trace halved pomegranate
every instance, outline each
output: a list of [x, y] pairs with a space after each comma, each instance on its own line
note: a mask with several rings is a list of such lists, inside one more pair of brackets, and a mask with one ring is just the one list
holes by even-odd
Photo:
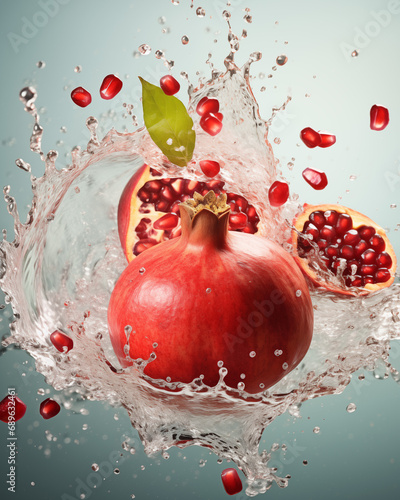
[[[145, 163], [132, 177], [127, 184], [121, 196], [118, 208], [118, 228], [121, 244], [128, 262], [145, 250], [163, 241], [171, 239], [181, 234], [179, 204], [192, 197], [194, 192], [204, 195], [212, 189], [216, 194], [225, 193], [223, 181], [212, 179], [206, 182], [181, 178], [161, 178], [160, 173]], [[229, 229], [249, 233], [256, 233], [259, 220], [256, 210], [243, 196], [233, 193], [227, 193], [227, 197], [231, 210], [229, 221]]]
[[[294, 248], [296, 259], [304, 273], [317, 285], [342, 294], [353, 295], [365, 294], [389, 286], [393, 283], [397, 262], [393, 248], [384, 230], [366, 216], [349, 208], [339, 205], [324, 205], [314, 206], [305, 204], [303, 212], [294, 221], [295, 230], [292, 231], [292, 243]], [[325, 280], [317, 273], [316, 262], [322, 270], [329, 271], [339, 278], [343, 277], [345, 285]], [[311, 242], [318, 244], [317, 250]]]

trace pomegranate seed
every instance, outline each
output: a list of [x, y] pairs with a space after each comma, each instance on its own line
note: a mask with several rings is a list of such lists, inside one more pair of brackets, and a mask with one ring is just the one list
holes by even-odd
[[384, 251], [386, 246], [385, 243], [384, 239], [379, 234], [375, 234], [370, 240], [369, 243], [371, 248], [373, 248], [376, 252], [380, 253]]
[[56, 330], [50, 335], [50, 339], [55, 348], [60, 352], [65, 352], [65, 353], [69, 351], [73, 348], [73, 340], [68, 336], [60, 331]]
[[332, 226], [326, 225], [320, 231], [321, 238], [327, 240], [327, 241], [331, 241], [335, 239], [336, 237], [336, 230]]
[[167, 212], [169, 211], [170, 203], [169, 203], [165, 200], [159, 200], [155, 205], [156, 212], [157, 211], [163, 212]]
[[303, 171], [302, 175], [308, 184], [316, 190], [322, 190], [327, 186], [328, 182], [326, 174], [324, 172], [309, 168], [307, 168]]
[[[0, 403], [0, 420], [6, 423], [11, 422], [15, 422], [21, 419], [24, 415], [27, 407], [19, 397], [8, 394]], [[13, 420], [9, 420], [9, 416], [11, 416]], [[14, 413], [14, 415], [11, 414]]]
[[255, 234], [257, 232], [257, 228], [252, 224], [249, 221], [244, 228], [243, 227], [242, 232], [250, 233], [251, 234]]
[[218, 113], [219, 111], [219, 101], [216, 99], [212, 98], [204, 97], [199, 102], [196, 108], [197, 113], [201, 116], [207, 115], [211, 113]]
[[230, 214], [229, 219], [229, 223], [231, 227], [232, 231], [233, 230], [241, 229], [245, 227], [248, 221], [247, 216], [245, 213], [239, 212], [235, 212]]
[[60, 405], [54, 400], [50, 398], [46, 398], [40, 405], [40, 412], [41, 416], [45, 419], [49, 419], [52, 418], [57, 415], [60, 411]]
[[363, 240], [369, 240], [376, 232], [374, 227], [370, 226], [367, 226], [363, 225], [365, 226], [361, 226], [358, 228], [358, 232]]
[[347, 264], [347, 270], [351, 275], [355, 275], [356, 273], [360, 268], [359, 261], [355, 260], [349, 260]]
[[317, 243], [320, 250], [323, 250], [327, 248], [328, 244], [328, 242], [326, 240], [320, 239]]
[[153, 225], [154, 229], [161, 230], [170, 230], [174, 228], [178, 225], [179, 221], [179, 216], [174, 213], [170, 213], [163, 216], [159, 219], [155, 221]]
[[356, 245], [360, 242], [361, 238], [358, 233], [355, 229], [351, 229], [344, 234], [343, 238], [343, 242], [348, 245], [352, 245], [352, 246]]
[[[217, 191], [218, 191], [223, 188], [225, 182], [214, 179], [212, 180], [207, 182], [206, 185], [210, 191], [211, 190], [213, 190], [217, 195]], [[235, 196], [236, 198], [236, 195]]]
[[74, 103], [81, 107], [85, 107], [89, 105], [92, 101], [92, 99], [91, 95], [87, 90], [82, 87], [76, 87], [71, 93], [71, 98]]
[[140, 239], [135, 245], [133, 249], [133, 252], [136, 256], [151, 247], [157, 245], [157, 241], [153, 239]]
[[362, 265], [360, 271], [361, 275], [365, 276], [368, 275], [374, 275], [377, 269], [377, 266], [373, 264], [368, 264], [370, 265]]
[[201, 183], [199, 182], [200, 181], [187, 179], [185, 182], [185, 192], [190, 195], [191, 195], [198, 189], [202, 189]]
[[347, 214], [339, 214], [339, 216], [335, 226], [338, 236], [340, 236], [344, 235], [347, 231], [351, 230], [353, 226], [353, 222], [351, 216]]
[[289, 196], [289, 187], [287, 183], [278, 181], [275, 181], [270, 187], [268, 192], [268, 196], [269, 202], [272, 207], [277, 207], [281, 206], [286, 203]]
[[180, 214], [180, 209], [179, 207], [181, 202], [180, 201], [176, 201], [171, 207], [171, 213], [174, 213], [178, 215]]
[[122, 88], [123, 84], [121, 80], [117, 76], [110, 74], [105, 77], [101, 85], [100, 90], [100, 95], [104, 100], [109, 100], [115, 97], [119, 93]]
[[378, 105], [372, 105], [370, 112], [370, 129], [379, 131], [386, 128], [389, 122], [389, 113], [388, 109], [382, 106]]
[[376, 282], [381, 283], [388, 281], [391, 277], [391, 275], [388, 269], [384, 268], [381, 268], [376, 272], [375, 277]]
[[160, 80], [160, 86], [164, 93], [169, 96], [176, 94], [180, 89], [180, 85], [178, 81], [171, 75], [164, 75]]
[[364, 284], [369, 284], [367, 283], [374, 284], [375, 282], [375, 278], [372, 276], [366, 276], [363, 278]]
[[[327, 247], [325, 251], [326, 256], [327, 256], [331, 259], [339, 256], [339, 250], [338, 246], [332, 245], [331, 245]], [[322, 241], [326, 241], [324, 240], [319, 240]]]
[[226, 493], [230, 495], [234, 495], [242, 491], [242, 483], [237, 471], [232, 468], [228, 468], [223, 471], [221, 475], [222, 480]]
[[149, 201], [149, 193], [142, 187], [138, 192], [138, 196], [140, 200], [146, 203]]
[[309, 217], [309, 220], [320, 229], [323, 225], [324, 226], [326, 221], [325, 220], [324, 213], [320, 211], [316, 211], [316, 212], [311, 213]]
[[218, 112], [217, 113], [213, 113], [216, 118], [222, 122], [223, 118], [223, 114]]
[[368, 248], [368, 245], [366, 241], [362, 240], [355, 246], [355, 253], [356, 257], [360, 257]]
[[171, 186], [177, 195], [181, 196], [184, 192], [184, 183], [185, 185], [184, 179], [180, 178], [178, 178], [171, 183]]
[[351, 280], [351, 285], [346, 285], [348, 286], [361, 287], [363, 284], [363, 279], [359, 276], [354, 276], [354, 279]]
[[375, 264], [376, 260], [376, 256], [377, 256], [376, 252], [372, 249], [367, 249], [361, 256], [361, 260], [363, 264]]
[[315, 147], [320, 145], [321, 143], [321, 138], [320, 134], [311, 128], [309, 127], [308, 127], [303, 129], [300, 133], [300, 137], [301, 139], [307, 147], [311, 148], [315, 148]]
[[390, 269], [392, 265], [392, 259], [390, 255], [386, 252], [382, 252], [384, 253], [379, 254], [376, 260], [376, 262], [379, 268], [385, 268]]
[[208, 114], [201, 117], [200, 124], [201, 128], [210, 135], [213, 136], [217, 135], [221, 130], [222, 128], [222, 122], [219, 120], [214, 116], [210, 114]]
[[199, 163], [202, 171], [206, 176], [211, 178], [217, 175], [220, 171], [220, 165], [217, 161], [209, 160], [203, 160]]
[[161, 193], [161, 197], [166, 200], [170, 202], [174, 202], [176, 198], [173, 191], [169, 186], [166, 186], [162, 188]]
[[255, 209], [254, 206], [250, 205], [247, 211], [248, 220], [251, 222], [259, 222], [259, 218]]
[[148, 191], [151, 192], [159, 192], [162, 187], [162, 185], [161, 181], [157, 180], [152, 180], [154, 181], [149, 181], [144, 184], [143, 188]]
[[248, 206], [248, 201], [242, 196], [238, 195], [236, 198], [236, 205], [240, 211], [245, 212]]
[[334, 211], [326, 211], [324, 214], [324, 216], [326, 220], [327, 223], [332, 226], [335, 226], [339, 216], [338, 212]]
[[321, 142], [318, 147], [325, 148], [329, 147], [336, 143], [336, 136], [328, 132], [324, 131], [319, 131], [319, 134], [321, 138]]
[[[317, 241], [319, 237], [319, 231], [316, 226], [315, 226], [311, 223], [309, 223], [305, 231], [304, 231], [306, 235], [311, 236], [313, 241]], [[322, 239], [326, 239], [328, 238], [324, 238]]]
[[352, 246], [348, 245], [344, 245], [340, 250], [340, 255], [341, 257], [346, 259], [347, 260], [353, 259], [355, 254], [354, 249]]

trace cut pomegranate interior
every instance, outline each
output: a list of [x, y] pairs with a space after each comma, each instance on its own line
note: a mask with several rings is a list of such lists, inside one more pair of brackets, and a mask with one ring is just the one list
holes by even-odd
[[298, 262], [309, 277], [318, 284], [343, 293], [343, 289], [327, 283], [322, 282], [309, 262], [317, 262], [324, 270], [328, 270], [338, 277], [343, 279], [346, 287], [360, 287], [367, 291], [373, 291], [390, 285], [394, 280], [394, 275], [396, 268], [396, 257], [393, 249], [383, 229], [367, 217], [351, 209], [337, 205], [328, 205], [314, 206], [305, 205], [305, 211], [295, 220], [295, 226], [298, 232], [294, 231], [292, 240], [298, 256]]
[[[162, 178], [158, 172], [147, 165], [143, 165], [132, 177], [122, 193], [118, 208], [118, 227], [120, 239], [125, 254], [129, 262], [137, 255], [162, 241], [170, 239], [180, 235], [180, 217], [179, 204], [193, 196], [194, 191], [203, 195], [212, 189], [217, 195], [224, 192], [224, 181], [213, 179], [206, 182], [181, 178]], [[250, 233], [256, 233], [259, 220], [255, 207], [249, 203], [244, 197], [234, 193], [227, 193], [227, 199], [231, 209], [229, 224], [229, 229]]]

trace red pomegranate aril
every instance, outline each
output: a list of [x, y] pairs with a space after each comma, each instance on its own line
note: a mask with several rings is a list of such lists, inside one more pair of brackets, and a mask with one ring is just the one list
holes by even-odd
[[238, 195], [236, 198], [236, 205], [240, 211], [245, 212], [248, 207], [248, 201], [242, 196]]
[[242, 483], [237, 471], [232, 468], [228, 468], [223, 471], [221, 475], [222, 480], [225, 490], [228, 495], [234, 495], [242, 491]]
[[[212, 179], [206, 183], [206, 187], [210, 190], [213, 190], [216, 194], [220, 194], [216, 192], [219, 191], [223, 188], [224, 184], [224, 182], [216, 179]], [[237, 195], [235, 193], [234, 198], [235, 200], [237, 196]]]
[[175, 214], [179, 215], [180, 211], [179, 206], [181, 202], [182, 201], [176, 201], [176, 202], [172, 204], [170, 211], [171, 213], [175, 213]]
[[200, 121], [200, 125], [202, 129], [210, 135], [213, 136], [217, 135], [221, 130], [222, 128], [222, 122], [215, 117], [215, 116], [209, 114], [204, 116], [203, 116]]
[[247, 211], [248, 220], [251, 222], [259, 222], [259, 218], [255, 209], [254, 206], [250, 205]]
[[359, 270], [361, 266], [360, 267], [360, 262], [357, 260], [349, 260], [347, 263], [347, 270], [350, 275], [356, 275], [356, 274]]
[[324, 240], [330, 241], [334, 240], [336, 237], [336, 231], [334, 227], [328, 225], [321, 227], [320, 234], [321, 238], [326, 239]]
[[328, 224], [334, 227], [336, 224], [339, 216], [338, 212], [329, 210], [329, 211], [324, 212], [324, 216]]
[[339, 216], [335, 226], [338, 236], [343, 236], [347, 231], [351, 230], [353, 226], [353, 222], [351, 216], [347, 214], [343, 213], [344, 214], [339, 214]]
[[180, 85], [178, 81], [171, 75], [164, 75], [160, 80], [160, 86], [164, 93], [169, 96], [176, 94], [180, 89]]
[[144, 184], [143, 188], [149, 192], [159, 192], [162, 187], [162, 185], [161, 181], [157, 180], [152, 180], [154, 181], [149, 181]]
[[110, 74], [105, 77], [101, 85], [100, 90], [100, 95], [104, 100], [109, 100], [115, 97], [119, 93], [122, 88], [123, 84], [121, 80], [117, 76]]
[[163, 216], [159, 219], [155, 221], [153, 225], [154, 229], [161, 230], [170, 230], [174, 228], [178, 225], [179, 221], [179, 216], [174, 213], [170, 213]]
[[309, 219], [314, 225], [318, 227], [318, 229], [319, 229], [325, 225], [326, 221], [324, 215], [324, 213], [320, 211], [315, 211], [317, 212], [313, 212], [310, 216]]
[[318, 247], [321, 250], [325, 250], [327, 248], [328, 244], [329, 243], [325, 240], [321, 239], [317, 241]]
[[326, 174], [324, 172], [309, 168], [306, 168], [302, 173], [302, 175], [305, 180], [313, 189], [318, 190], [322, 190], [327, 186], [328, 182]]
[[351, 282], [351, 285], [346, 285], [348, 286], [359, 287], [363, 286], [363, 281], [362, 277], [358, 276], [355, 276], [350, 278]]
[[303, 129], [300, 133], [300, 137], [306, 146], [310, 148], [314, 148], [320, 145], [321, 143], [321, 138], [320, 134], [311, 128], [309, 127], [308, 127]]
[[[18, 397], [14, 395], [8, 394], [0, 403], [0, 420], [6, 423], [11, 422], [15, 422], [21, 419], [25, 414], [27, 408], [24, 402]], [[8, 420], [11, 415], [12, 419]], [[11, 414], [14, 413], [14, 415]]]
[[358, 228], [358, 232], [360, 236], [362, 239], [367, 241], [376, 233], [375, 228], [371, 226], [366, 226], [364, 225]]
[[376, 262], [377, 253], [372, 249], [367, 249], [361, 256], [361, 260], [363, 264], [375, 264]]
[[360, 242], [361, 238], [356, 229], [351, 229], [344, 234], [343, 239], [344, 244], [349, 245], [355, 246], [356, 245]]
[[201, 170], [206, 176], [211, 178], [217, 175], [220, 171], [220, 165], [217, 161], [209, 160], [203, 160], [199, 162]]
[[286, 203], [289, 196], [289, 187], [287, 183], [279, 181], [275, 181], [270, 187], [268, 192], [268, 196], [269, 202], [272, 207], [279, 207]]
[[319, 131], [319, 134], [321, 138], [321, 142], [318, 146], [322, 148], [326, 148], [331, 146], [336, 143], [336, 136], [326, 131]]
[[253, 234], [255, 234], [257, 232], [257, 228], [252, 225], [249, 221], [244, 228], [243, 227], [242, 232]]
[[239, 212], [235, 212], [237, 213], [231, 213], [229, 217], [229, 223], [232, 230], [241, 229], [245, 227], [248, 221], [247, 216], [245, 213]]
[[137, 256], [145, 250], [154, 246], [158, 244], [159, 243], [155, 240], [150, 238], [146, 239], [143, 239], [138, 241], [135, 245], [133, 249], [133, 253]]
[[197, 113], [201, 116], [207, 115], [211, 113], [218, 113], [219, 111], [219, 102], [217, 99], [204, 97], [199, 102], [196, 108]]
[[[332, 259], [339, 256], [339, 250], [338, 246], [330, 245], [331, 246], [327, 246], [325, 252], [326, 256], [327, 256], [331, 259]], [[319, 240], [322, 241], [326, 241], [324, 240]], [[319, 241], [318, 244], [319, 246]]]
[[161, 191], [161, 197], [170, 202], [170, 203], [174, 201], [175, 201], [176, 198], [173, 191], [171, 187], [167, 186], [164, 186]]
[[65, 353], [69, 351], [73, 348], [73, 340], [68, 336], [62, 332], [58, 330], [56, 330], [50, 335], [50, 339], [55, 348], [60, 352], [65, 352]]
[[[312, 237], [312, 241], [317, 241], [320, 235], [319, 231], [316, 226], [311, 223], [310, 222], [304, 232], [307, 235]], [[322, 238], [325, 239], [329, 239], [327, 238]]]
[[377, 105], [372, 105], [370, 112], [370, 129], [378, 131], [385, 129], [389, 122], [389, 112], [387, 108], [383, 106]]
[[341, 257], [346, 259], [347, 260], [353, 259], [355, 254], [354, 249], [352, 246], [348, 245], [344, 245], [340, 250], [340, 255]]
[[147, 192], [143, 187], [139, 190], [138, 195], [139, 199], [144, 202], [147, 203], [149, 200], [149, 196], [150, 196], [149, 192]]
[[223, 118], [223, 114], [218, 112], [217, 113], [213, 113], [213, 114], [216, 118], [222, 122]]
[[91, 95], [87, 90], [82, 87], [76, 87], [71, 93], [71, 98], [74, 103], [83, 108], [84, 107], [88, 106], [92, 101], [92, 99]]
[[171, 186], [173, 190], [174, 190], [176, 194], [180, 196], [181, 195], [184, 193], [184, 179], [180, 178], [179, 178], [175, 180], [171, 183]]
[[360, 274], [364, 276], [369, 275], [374, 275], [377, 269], [377, 266], [374, 264], [364, 264], [366, 265], [362, 265], [360, 270]]
[[361, 240], [355, 247], [355, 256], [358, 257], [359, 257], [369, 248], [367, 242], [363, 240]]
[[169, 210], [170, 204], [168, 201], [164, 200], [160, 200], [156, 203], [155, 204], [155, 208], [157, 211], [164, 212], [168, 212]]
[[186, 179], [185, 181], [185, 185], [184, 189], [185, 193], [190, 194], [188, 195], [193, 195], [194, 192], [202, 188], [202, 186], [200, 182], [196, 180]]
[[54, 417], [55, 416], [59, 413], [61, 408], [59, 404], [54, 400], [50, 398], [46, 398], [40, 405], [40, 412], [41, 416], [45, 419], [49, 419]]
[[368, 275], [363, 278], [364, 285], [367, 284], [373, 284], [375, 283], [375, 279], [374, 276], [370, 276]]
[[385, 268], [390, 269], [392, 265], [393, 262], [391, 257], [387, 252], [383, 252], [379, 254], [376, 260], [376, 263], [379, 268]]
[[370, 247], [374, 249], [376, 252], [380, 253], [384, 251], [386, 246], [385, 243], [384, 239], [379, 234], [375, 234], [370, 240], [369, 243]]
[[375, 274], [375, 279], [377, 283], [382, 283], [387, 281], [391, 278], [391, 274], [388, 269], [384, 268], [380, 268]]

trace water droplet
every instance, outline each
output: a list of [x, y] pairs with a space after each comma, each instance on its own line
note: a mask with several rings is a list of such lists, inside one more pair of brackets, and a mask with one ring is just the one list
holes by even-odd
[[82, 430], [87, 430], [88, 428], [88, 424], [83, 424], [82, 426]]
[[353, 181], [357, 179], [357, 176], [355, 175], [350, 175], [349, 177], [350, 181]]
[[260, 89], [261, 92], [265, 92], [266, 91], [266, 87], [264, 86], [263, 85]]
[[246, 376], [243, 372], [241, 375], [240, 373], [240, 378], [243, 379], [245, 379]]
[[27, 172], [31, 172], [31, 165], [20, 158], [16, 160], [15, 159], [15, 163], [18, 167]]
[[397, 208], [397, 204], [390, 204], [390, 208], [393, 209]]
[[172, 138], [168, 138], [166, 142], [168, 146], [169, 145], [172, 145], [173, 141], [173, 139]]
[[308, 465], [308, 461], [307, 460], [303, 460], [303, 465], [306, 466]]
[[179, 0], [171, 0], [173, 5], [179, 5]]
[[283, 351], [279, 349], [277, 349], [274, 351], [274, 355], [278, 357], [279, 356], [283, 354]]
[[211, 288], [207, 288], [206, 291], [207, 294], [211, 293]]
[[245, 389], [245, 384], [243, 382], [239, 382], [237, 385], [238, 390], [242, 390], [241, 391]]
[[315, 428], [314, 426], [313, 433], [318, 434], [320, 431], [320, 427], [316, 426]]
[[82, 69], [82, 66], [81, 65], [77, 65], [76, 67], [75, 65], [74, 72], [77, 73], [81, 73]]
[[196, 10], [196, 15], [201, 18], [205, 16], [205, 12], [204, 8], [200, 7], [199, 6]]
[[249, 14], [245, 14], [243, 18], [245, 21], [246, 22], [250, 24], [251, 22], [252, 24], [252, 16]]
[[206, 464], [207, 460], [201, 459], [200, 459], [199, 463], [199, 467], [204, 467]]
[[91, 467], [93, 471], [97, 472], [99, 469], [99, 465], [97, 463], [93, 463]]
[[46, 64], [44, 61], [41, 60], [36, 63], [36, 64], [39, 69], [41, 69], [45, 68]]
[[139, 274], [143, 275], [145, 273], [146, 269], [143, 267], [142, 266], [139, 270]]
[[118, 475], [120, 473], [120, 469], [116, 468], [114, 470], [114, 474]]
[[151, 47], [147, 44], [143, 44], [138, 47], [138, 50], [142, 55], [146, 55], [150, 54], [151, 51]]
[[274, 143], [278, 145], [281, 143], [281, 139], [277, 137], [274, 138]]
[[357, 408], [355, 404], [354, 403], [350, 403], [346, 408], [346, 411], [349, 413], [353, 413]]
[[188, 36], [184, 35], [183, 35], [181, 39], [181, 41], [183, 45], [187, 45], [189, 42], [189, 40]]
[[287, 364], [286, 362], [282, 364], [282, 366], [283, 370], [287, 370], [288, 368], [288, 362]]
[[166, 380], [168, 383], [171, 382], [171, 377], [167, 376], [166, 379]]
[[163, 459], [168, 460], [170, 457], [169, 453], [165, 451], [163, 451], [162, 454]]
[[155, 350], [158, 346], [158, 343], [156, 342], [154, 342], [152, 346]]
[[260, 383], [259, 385], [260, 389], [264, 389], [265, 385], [264, 383]]
[[250, 357], [253, 358], [256, 356], [256, 352], [255, 351], [251, 351], [249, 354]]
[[351, 54], [352, 57], [357, 57], [359, 55], [359, 51], [357, 50], [353, 50], [353, 52]]
[[133, 54], [132, 54], [135, 59], [139, 58], [141, 54], [139, 51], [134, 51]]
[[282, 66], [286, 64], [288, 60], [287, 56], [283, 54], [281, 55], [279, 55], [276, 59], [276, 63], [280, 66]]
[[140, 465], [142, 466], [140, 467], [142, 471], [145, 470], [145, 466], [144, 465]]
[[155, 52], [155, 56], [157, 59], [161, 59], [165, 57], [164, 52], [161, 50], [156, 50]]
[[230, 19], [231, 15], [231, 13], [229, 11], [225, 10], [224, 10], [222, 14], [223, 18], [228, 21]]
[[162, 16], [158, 18], [158, 23], [162, 25], [165, 24], [166, 21], [166, 17], [164, 16]]
[[296, 297], [300, 297], [302, 294], [301, 290], [297, 290], [296, 293]]
[[221, 368], [223, 365], [224, 364], [222, 360], [221, 360], [217, 362], [217, 366]]

